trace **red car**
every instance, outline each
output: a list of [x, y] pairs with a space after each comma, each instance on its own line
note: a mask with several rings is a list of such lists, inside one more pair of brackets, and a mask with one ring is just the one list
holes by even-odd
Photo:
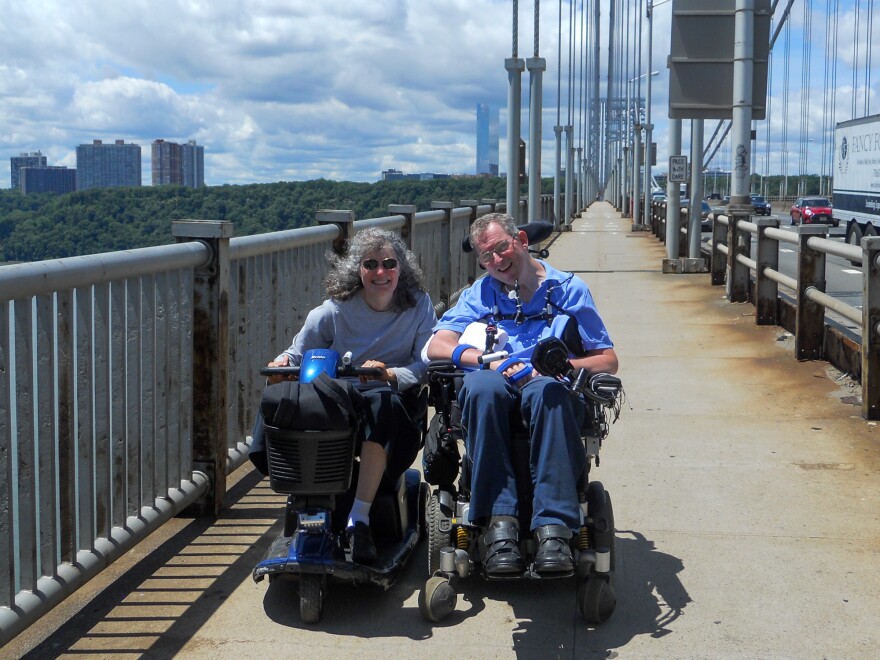
[[827, 223], [838, 228], [839, 221], [833, 218], [833, 214], [831, 202], [827, 198], [819, 197], [803, 197], [796, 200], [790, 211], [791, 224], [796, 225], [803, 221], [804, 224], [819, 223]]

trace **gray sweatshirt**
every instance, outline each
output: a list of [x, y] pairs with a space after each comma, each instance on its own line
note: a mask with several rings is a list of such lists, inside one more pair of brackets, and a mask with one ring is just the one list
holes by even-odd
[[298, 365], [306, 349], [329, 348], [341, 354], [352, 352], [352, 365], [361, 365], [368, 360], [376, 360], [395, 370], [398, 390], [404, 390], [427, 381], [427, 369], [420, 357], [422, 349], [429, 339], [436, 320], [433, 306], [427, 293], [422, 294], [415, 307], [400, 311], [377, 312], [369, 307], [359, 293], [346, 301], [328, 300], [310, 311], [301, 330], [295, 336], [291, 345], [282, 355], [288, 355], [292, 364]]

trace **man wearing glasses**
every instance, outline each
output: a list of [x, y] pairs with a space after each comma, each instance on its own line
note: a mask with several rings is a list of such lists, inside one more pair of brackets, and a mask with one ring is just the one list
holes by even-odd
[[[533, 371], [529, 360], [535, 345], [542, 338], [553, 336], [567, 339], [575, 369], [585, 368], [591, 373], [616, 373], [619, 360], [585, 282], [530, 256], [527, 236], [508, 215], [495, 213], [479, 217], [471, 227], [470, 242], [487, 274], [462, 293], [456, 305], [442, 316], [426, 349], [428, 359], [452, 359], [455, 365], [467, 370], [458, 396], [466, 445], [471, 462], [471, 518], [488, 528], [483, 538], [486, 548], [485, 570], [490, 575], [516, 574], [526, 570], [519, 548], [519, 505], [511, 453], [511, 418], [519, 414], [530, 431], [529, 458], [534, 490], [530, 528], [536, 542], [535, 570], [542, 574], [566, 573], [575, 569], [569, 541], [581, 525], [581, 510], [578, 498], [578, 478], [587, 465], [580, 436], [583, 411], [562, 383]], [[497, 328], [498, 345], [490, 346], [474, 330], [476, 322]], [[510, 357], [482, 368], [477, 359], [487, 351], [507, 351]]]

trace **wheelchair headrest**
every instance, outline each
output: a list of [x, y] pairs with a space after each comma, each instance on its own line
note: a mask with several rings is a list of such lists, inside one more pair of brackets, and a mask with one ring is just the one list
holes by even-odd
[[[538, 243], [548, 238], [553, 233], [553, 224], [544, 220], [526, 224], [518, 225], [518, 230], [524, 231], [527, 235], [529, 246]], [[462, 248], [464, 252], [473, 252], [473, 247], [471, 244], [469, 236], [465, 236], [462, 242]]]

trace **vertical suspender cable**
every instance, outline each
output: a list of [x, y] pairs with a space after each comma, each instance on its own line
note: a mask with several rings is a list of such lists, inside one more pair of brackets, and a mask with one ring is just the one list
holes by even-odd
[[558, 20], [557, 39], [558, 43], [557, 56], [557, 118], [554, 126], [555, 148], [555, 159], [553, 205], [553, 224], [557, 226], [560, 224], [562, 215], [561, 187], [562, 153], [561, 101], [561, 71], [562, 17], [562, 0], [558, 0]]
[[853, 49], [852, 90], [851, 119], [857, 116], [858, 69], [859, 57], [860, 29], [860, 2], [857, 0], [855, 4], [855, 17], [853, 35]]
[[867, 20], [866, 31], [866, 50], [865, 83], [865, 106], [864, 115], [869, 117], [870, 113], [871, 86], [871, 76], [873, 37], [874, 0], [868, 0]]
[[806, 187], [806, 177], [808, 173], [809, 128], [808, 121], [810, 73], [811, 31], [811, 0], [804, 0], [803, 7], [804, 14], [803, 19], [803, 33], [801, 57], [800, 106], [798, 152], [798, 197], [807, 194]]
[[836, 54], [832, 48], [832, 40], [828, 37], [832, 36], [831, 26], [831, 11], [826, 7], [824, 32], [825, 36], [825, 55], [823, 73], [823, 107], [821, 128], [821, 162], [819, 184], [819, 195], [826, 195], [825, 184], [827, 174], [829, 170], [828, 137], [828, 128], [833, 128], [833, 123], [829, 123], [829, 107], [831, 64], [830, 60]]
[[541, 194], [542, 190], [541, 159], [543, 116], [543, 73], [546, 68], [546, 61], [539, 56], [540, 10], [540, 0], [534, 0], [534, 55], [525, 62], [529, 71], [530, 85], [529, 116], [529, 139], [528, 222], [535, 222], [541, 219], [542, 211]]
[[783, 90], [783, 103], [782, 114], [783, 120], [782, 127], [781, 146], [782, 162], [781, 164], [784, 184], [782, 193], [783, 197], [788, 195], [788, 153], [787, 149], [788, 135], [787, 127], [789, 122], [788, 112], [789, 108], [788, 102], [789, 84], [790, 42], [790, 23], [787, 22], [784, 29], [785, 40], [784, 51]]

